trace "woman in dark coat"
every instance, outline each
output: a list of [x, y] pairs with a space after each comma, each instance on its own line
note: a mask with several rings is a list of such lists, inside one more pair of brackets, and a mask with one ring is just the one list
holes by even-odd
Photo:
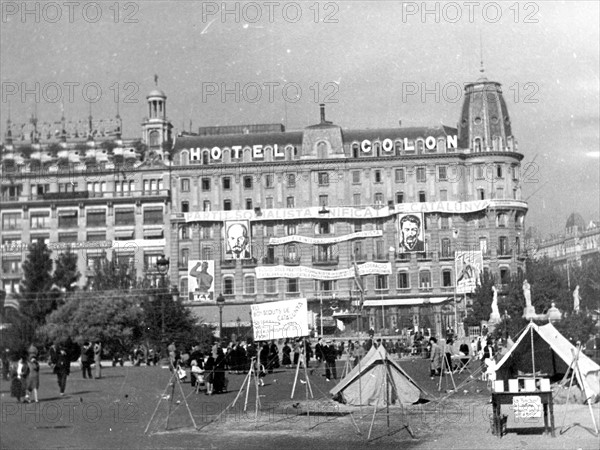
[[53, 372], [57, 375], [57, 379], [61, 397], [64, 393], [66, 388], [66, 383], [68, 375], [70, 375], [70, 359], [65, 349], [61, 347], [57, 353], [56, 364], [54, 367]]
[[282, 360], [282, 365], [286, 367], [291, 367], [291, 363], [292, 365], [290, 354], [291, 356], [291, 349], [289, 345], [289, 341], [287, 340], [286, 340], [283, 348], [282, 349], [282, 355], [283, 353]]
[[226, 358], [223, 352], [222, 348], [217, 348], [217, 357], [215, 361], [214, 380], [214, 392], [219, 393], [226, 392], [227, 390], [225, 374], [226, 367], [225, 369]]
[[271, 341], [271, 343], [269, 347], [268, 362], [268, 372], [273, 374], [273, 370], [280, 367], [279, 354], [278, 348], [275, 342], [276, 341]]
[[215, 369], [215, 360], [210, 353], [205, 354], [203, 363], [205, 383], [206, 387], [206, 395], [213, 395], [213, 387], [215, 375], [214, 371]]
[[266, 374], [267, 369], [268, 371], [269, 353], [270, 349], [268, 343], [264, 341], [260, 349], [259, 358], [260, 367], [259, 378], [263, 378]]

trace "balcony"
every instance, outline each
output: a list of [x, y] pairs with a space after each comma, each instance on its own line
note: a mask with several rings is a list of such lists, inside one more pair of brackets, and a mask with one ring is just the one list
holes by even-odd
[[248, 259], [242, 259], [242, 267], [245, 268], [252, 268], [257, 266], [258, 262], [256, 258], [252, 258]]
[[363, 254], [355, 253], [354, 255], [356, 262], [364, 262], [368, 261], [368, 258], [367, 254]]
[[79, 199], [85, 199], [90, 197], [90, 192], [86, 191], [74, 191], [70, 192], [48, 192], [40, 194], [31, 194], [29, 198], [31, 200], [56, 200]]
[[312, 259], [312, 263], [313, 265], [322, 266], [330, 266], [337, 265], [339, 262], [339, 256], [313, 256]]
[[286, 298], [300, 298], [301, 296], [301, 292], [286, 292], [285, 295]]
[[220, 265], [221, 269], [226, 269], [235, 268], [236, 266], [236, 261], [238, 260], [233, 259], [227, 260], [223, 260], [223, 258], [220, 262]]
[[396, 261], [403, 262], [409, 262], [411, 258], [411, 254], [409, 253], [397, 253], [396, 251], [395, 256]]
[[447, 251], [442, 251], [440, 254], [440, 260], [454, 260], [455, 258], [453, 252]]
[[417, 260], [419, 261], [423, 261], [432, 260], [433, 258], [433, 252], [421, 252], [417, 253]]
[[263, 257], [262, 262], [263, 265], [278, 265], [279, 263], [279, 258], [273, 257]]
[[300, 257], [296, 256], [291, 256], [287, 257], [284, 257], [283, 262], [284, 260], [284, 265], [292, 266], [296, 266], [300, 265], [300, 261], [301, 261]]
[[373, 253], [373, 261], [380, 262], [385, 262], [389, 261], [389, 254], [387, 253], [381, 252], [383, 253]]

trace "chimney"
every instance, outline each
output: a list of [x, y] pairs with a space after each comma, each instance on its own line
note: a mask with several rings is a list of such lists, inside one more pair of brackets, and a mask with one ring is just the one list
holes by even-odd
[[320, 104], [320, 117], [321, 123], [326, 123], [325, 114], [325, 104]]

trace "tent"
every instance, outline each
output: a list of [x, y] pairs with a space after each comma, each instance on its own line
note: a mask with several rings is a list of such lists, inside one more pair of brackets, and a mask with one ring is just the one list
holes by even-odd
[[[532, 374], [534, 361], [536, 376], [549, 378], [553, 381], [560, 381], [568, 370], [577, 352], [576, 348], [550, 323], [540, 326], [530, 322], [518, 339], [515, 344], [502, 358], [496, 365], [496, 380], [516, 379], [522, 373]], [[577, 381], [584, 394], [586, 400], [597, 401], [600, 394], [600, 367], [580, 351], [578, 362], [580, 375], [576, 372]], [[532, 339], [533, 338], [534, 357], [532, 360]]]
[[[399, 400], [401, 403], [408, 404], [416, 402], [423, 391], [397, 363], [388, 358], [388, 353], [381, 344], [378, 348], [373, 346], [356, 367], [351, 370], [330, 392], [335, 400], [352, 405], [360, 405], [385, 406], [388, 399], [391, 405]], [[386, 383], [386, 366], [388, 371], [388, 375]], [[386, 396], [386, 386], [388, 391]]]

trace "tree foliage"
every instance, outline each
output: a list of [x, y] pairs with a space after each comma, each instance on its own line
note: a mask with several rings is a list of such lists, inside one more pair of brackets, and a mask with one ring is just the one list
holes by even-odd
[[495, 278], [485, 270], [481, 275], [479, 285], [477, 286], [473, 295], [472, 307], [468, 314], [464, 320], [464, 324], [467, 329], [470, 326], [479, 326], [482, 321], [486, 321], [489, 319], [491, 312], [491, 305], [493, 298], [492, 288], [495, 284]]
[[141, 287], [141, 281], [137, 279], [134, 265], [124, 261], [119, 261], [114, 252], [110, 261], [105, 253], [101, 259], [95, 261], [94, 268], [94, 272], [92, 277], [88, 279], [88, 284], [85, 289], [97, 291], [104, 291], [119, 290], [126, 291], [132, 289], [136, 289]]
[[64, 292], [69, 292], [75, 290], [77, 283], [81, 276], [81, 275], [77, 268], [78, 259], [77, 254], [71, 251], [70, 246], [66, 252], [61, 253], [57, 259], [53, 276], [53, 283]]

